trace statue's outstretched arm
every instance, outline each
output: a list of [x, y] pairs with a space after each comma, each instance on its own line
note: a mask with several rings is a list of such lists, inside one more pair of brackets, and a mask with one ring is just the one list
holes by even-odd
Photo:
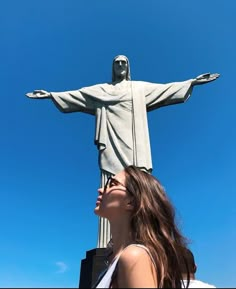
[[32, 98], [37, 98], [35, 99], [40, 98], [38, 99], [43, 98], [49, 98], [51, 97], [51, 93], [44, 90], [34, 90], [33, 92], [27, 93], [26, 94], [27, 97]]
[[193, 78], [192, 85], [199, 85], [204, 84], [215, 80], [221, 75], [217, 73], [212, 74], [210, 73], [204, 73], [206, 74], [202, 74], [198, 76], [194, 79]]

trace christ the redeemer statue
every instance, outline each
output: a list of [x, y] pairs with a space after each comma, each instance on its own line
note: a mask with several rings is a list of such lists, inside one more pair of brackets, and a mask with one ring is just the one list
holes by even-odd
[[[185, 81], [160, 84], [141, 81], [131, 81], [129, 60], [126, 56], [120, 55], [114, 58], [112, 66], [112, 82], [85, 87], [77, 90], [61, 92], [49, 92], [42, 90], [36, 90], [31, 93], [25, 94], [29, 97], [38, 99], [47, 98], [51, 98], [60, 111], [65, 112], [84, 112], [95, 116], [96, 127], [95, 130], [95, 144], [97, 145], [99, 156], [99, 165], [101, 172], [101, 185], [103, 187], [108, 177], [117, 173], [127, 166], [133, 164], [151, 173], [152, 171], [152, 163], [147, 116], [147, 112], [166, 105], [182, 103], [188, 99], [194, 86], [207, 83], [213, 81], [219, 77], [219, 74], [213, 74], [207, 73]], [[102, 248], [106, 246], [110, 239], [110, 226], [106, 219], [100, 218], [99, 223], [98, 242], [97, 247]]]

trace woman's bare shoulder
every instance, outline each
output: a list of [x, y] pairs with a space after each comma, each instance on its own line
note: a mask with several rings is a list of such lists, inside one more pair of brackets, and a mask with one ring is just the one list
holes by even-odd
[[[118, 280], [119, 287], [140, 288], [156, 288], [157, 284], [155, 270], [155, 268], [148, 252], [144, 247], [140, 247], [135, 245], [130, 245], [123, 251], [119, 259], [118, 266], [118, 277], [117, 282]], [[145, 278], [142, 277], [145, 276]]]
[[127, 246], [122, 253], [120, 257], [119, 263], [125, 265], [126, 263], [130, 264], [131, 263], [133, 264], [141, 260], [143, 261], [141, 262], [147, 261], [151, 261], [150, 256], [150, 255], [147, 248], [143, 246], [139, 246], [134, 244]]

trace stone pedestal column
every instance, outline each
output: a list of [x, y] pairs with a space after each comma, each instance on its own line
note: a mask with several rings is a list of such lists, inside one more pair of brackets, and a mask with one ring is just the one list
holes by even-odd
[[86, 258], [81, 261], [80, 277], [79, 284], [79, 288], [92, 288], [92, 287], [96, 282], [101, 272], [106, 269], [105, 258], [105, 248], [97, 248], [86, 252]]

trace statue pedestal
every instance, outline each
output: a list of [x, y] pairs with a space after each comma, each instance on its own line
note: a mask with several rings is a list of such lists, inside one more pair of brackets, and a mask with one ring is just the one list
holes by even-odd
[[86, 258], [81, 261], [80, 278], [79, 284], [79, 288], [92, 288], [92, 284], [93, 286], [97, 280], [100, 273], [106, 268], [105, 259], [105, 248], [95, 248], [97, 249], [93, 249], [86, 252]]

